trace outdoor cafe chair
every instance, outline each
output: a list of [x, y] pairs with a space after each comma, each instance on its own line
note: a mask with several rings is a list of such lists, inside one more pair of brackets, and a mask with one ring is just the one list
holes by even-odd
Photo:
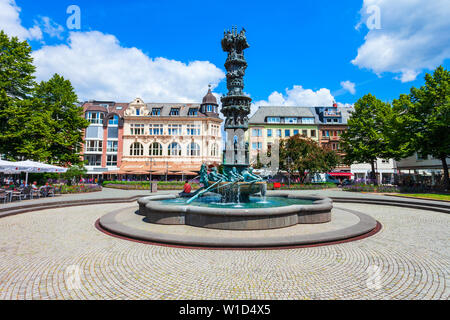
[[6, 190], [0, 190], [0, 200], [3, 200], [4, 205], [9, 199], [9, 195], [4, 191]]
[[23, 192], [25, 199], [32, 199], [32, 187], [30, 186], [28, 186], [23, 189]]
[[55, 188], [53, 187], [48, 187], [47, 190], [47, 196], [50, 197], [54, 197], [55, 195]]
[[41, 186], [39, 189], [40, 196], [45, 197], [47, 197], [48, 192], [47, 191], [47, 187], [45, 186]]
[[32, 199], [36, 196], [38, 198], [40, 198], [41, 195], [40, 190], [31, 188], [31, 193], [30, 191], [31, 199]]
[[13, 191], [12, 194], [12, 199], [18, 199], [20, 201], [24, 199], [25, 195], [24, 193], [23, 195], [23, 191]]

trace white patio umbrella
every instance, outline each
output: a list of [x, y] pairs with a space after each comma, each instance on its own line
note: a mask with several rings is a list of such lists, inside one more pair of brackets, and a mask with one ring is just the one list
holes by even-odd
[[13, 162], [19, 170], [17, 171], [25, 172], [26, 174], [26, 183], [28, 183], [28, 173], [62, 173], [67, 171], [67, 168], [60, 167], [42, 163], [28, 160], [24, 161], [16, 162]]

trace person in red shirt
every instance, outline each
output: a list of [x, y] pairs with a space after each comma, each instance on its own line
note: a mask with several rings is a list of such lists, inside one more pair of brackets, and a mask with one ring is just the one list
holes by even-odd
[[183, 188], [183, 192], [180, 193], [180, 196], [183, 197], [190, 197], [191, 192], [192, 188], [190, 184], [189, 185], [189, 181], [185, 181], [184, 187]]

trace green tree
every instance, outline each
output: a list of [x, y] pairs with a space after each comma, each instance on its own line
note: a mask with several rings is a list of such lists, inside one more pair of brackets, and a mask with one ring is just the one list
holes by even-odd
[[34, 76], [35, 68], [31, 54], [32, 50], [29, 44], [25, 41], [22, 42], [16, 37], [9, 38], [7, 34], [3, 31], [0, 31], [0, 90], [4, 90], [9, 98], [17, 98], [24, 99], [28, 97], [31, 92], [34, 85]]
[[0, 112], [0, 118], [5, 119], [0, 135], [0, 153], [4, 154], [7, 158], [13, 160], [28, 159], [38, 161], [46, 161], [50, 155], [48, 148], [52, 138], [51, 121], [51, 112], [47, 110], [39, 99], [26, 99], [22, 100], [5, 98], [5, 91], [0, 92], [3, 108]]
[[341, 143], [343, 151], [346, 155], [344, 161], [349, 164], [355, 163], [369, 163], [371, 166], [371, 178], [375, 180], [375, 163], [378, 158], [389, 158], [400, 159], [404, 154], [404, 150], [392, 148], [392, 140], [394, 136], [392, 132], [394, 113], [389, 103], [385, 103], [369, 93], [358, 100], [354, 105], [355, 110], [351, 115], [348, 121], [348, 129], [342, 135]]
[[338, 157], [334, 151], [322, 149], [316, 142], [311, 139], [298, 135], [296, 135], [286, 140], [282, 140], [280, 143], [280, 168], [286, 170], [291, 174], [297, 172], [299, 175], [301, 183], [305, 182], [307, 175], [322, 172], [328, 172], [337, 166], [338, 162]]
[[444, 173], [444, 187], [449, 190], [450, 186], [447, 159], [450, 155], [450, 72], [441, 66], [438, 66], [432, 75], [427, 73], [425, 76], [425, 84], [419, 88], [412, 87], [409, 95], [401, 95], [398, 99], [393, 101], [394, 109], [397, 115], [396, 121], [395, 134], [398, 138], [397, 144], [401, 145], [408, 155], [412, 155], [415, 152], [425, 155], [430, 155], [437, 159], [441, 160]]
[[76, 103], [78, 99], [70, 81], [57, 74], [56, 74], [48, 81], [43, 81], [37, 85], [34, 94], [35, 98], [39, 99], [44, 104], [51, 115], [51, 125], [52, 137], [51, 142], [48, 146], [48, 150], [50, 154], [49, 161], [53, 163], [57, 163], [64, 165], [77, 164], [81, 162], [80, 152], [83, 139], [83, 131], [90, 123], [83, 118], [83, 108]]

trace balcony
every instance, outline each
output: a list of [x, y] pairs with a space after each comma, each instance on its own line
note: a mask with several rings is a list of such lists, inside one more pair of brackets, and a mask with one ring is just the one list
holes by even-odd
[[341, 117], [342, 115], [343, 114], [339, 111], [324, 111], [324, 116], [327, 117]]

